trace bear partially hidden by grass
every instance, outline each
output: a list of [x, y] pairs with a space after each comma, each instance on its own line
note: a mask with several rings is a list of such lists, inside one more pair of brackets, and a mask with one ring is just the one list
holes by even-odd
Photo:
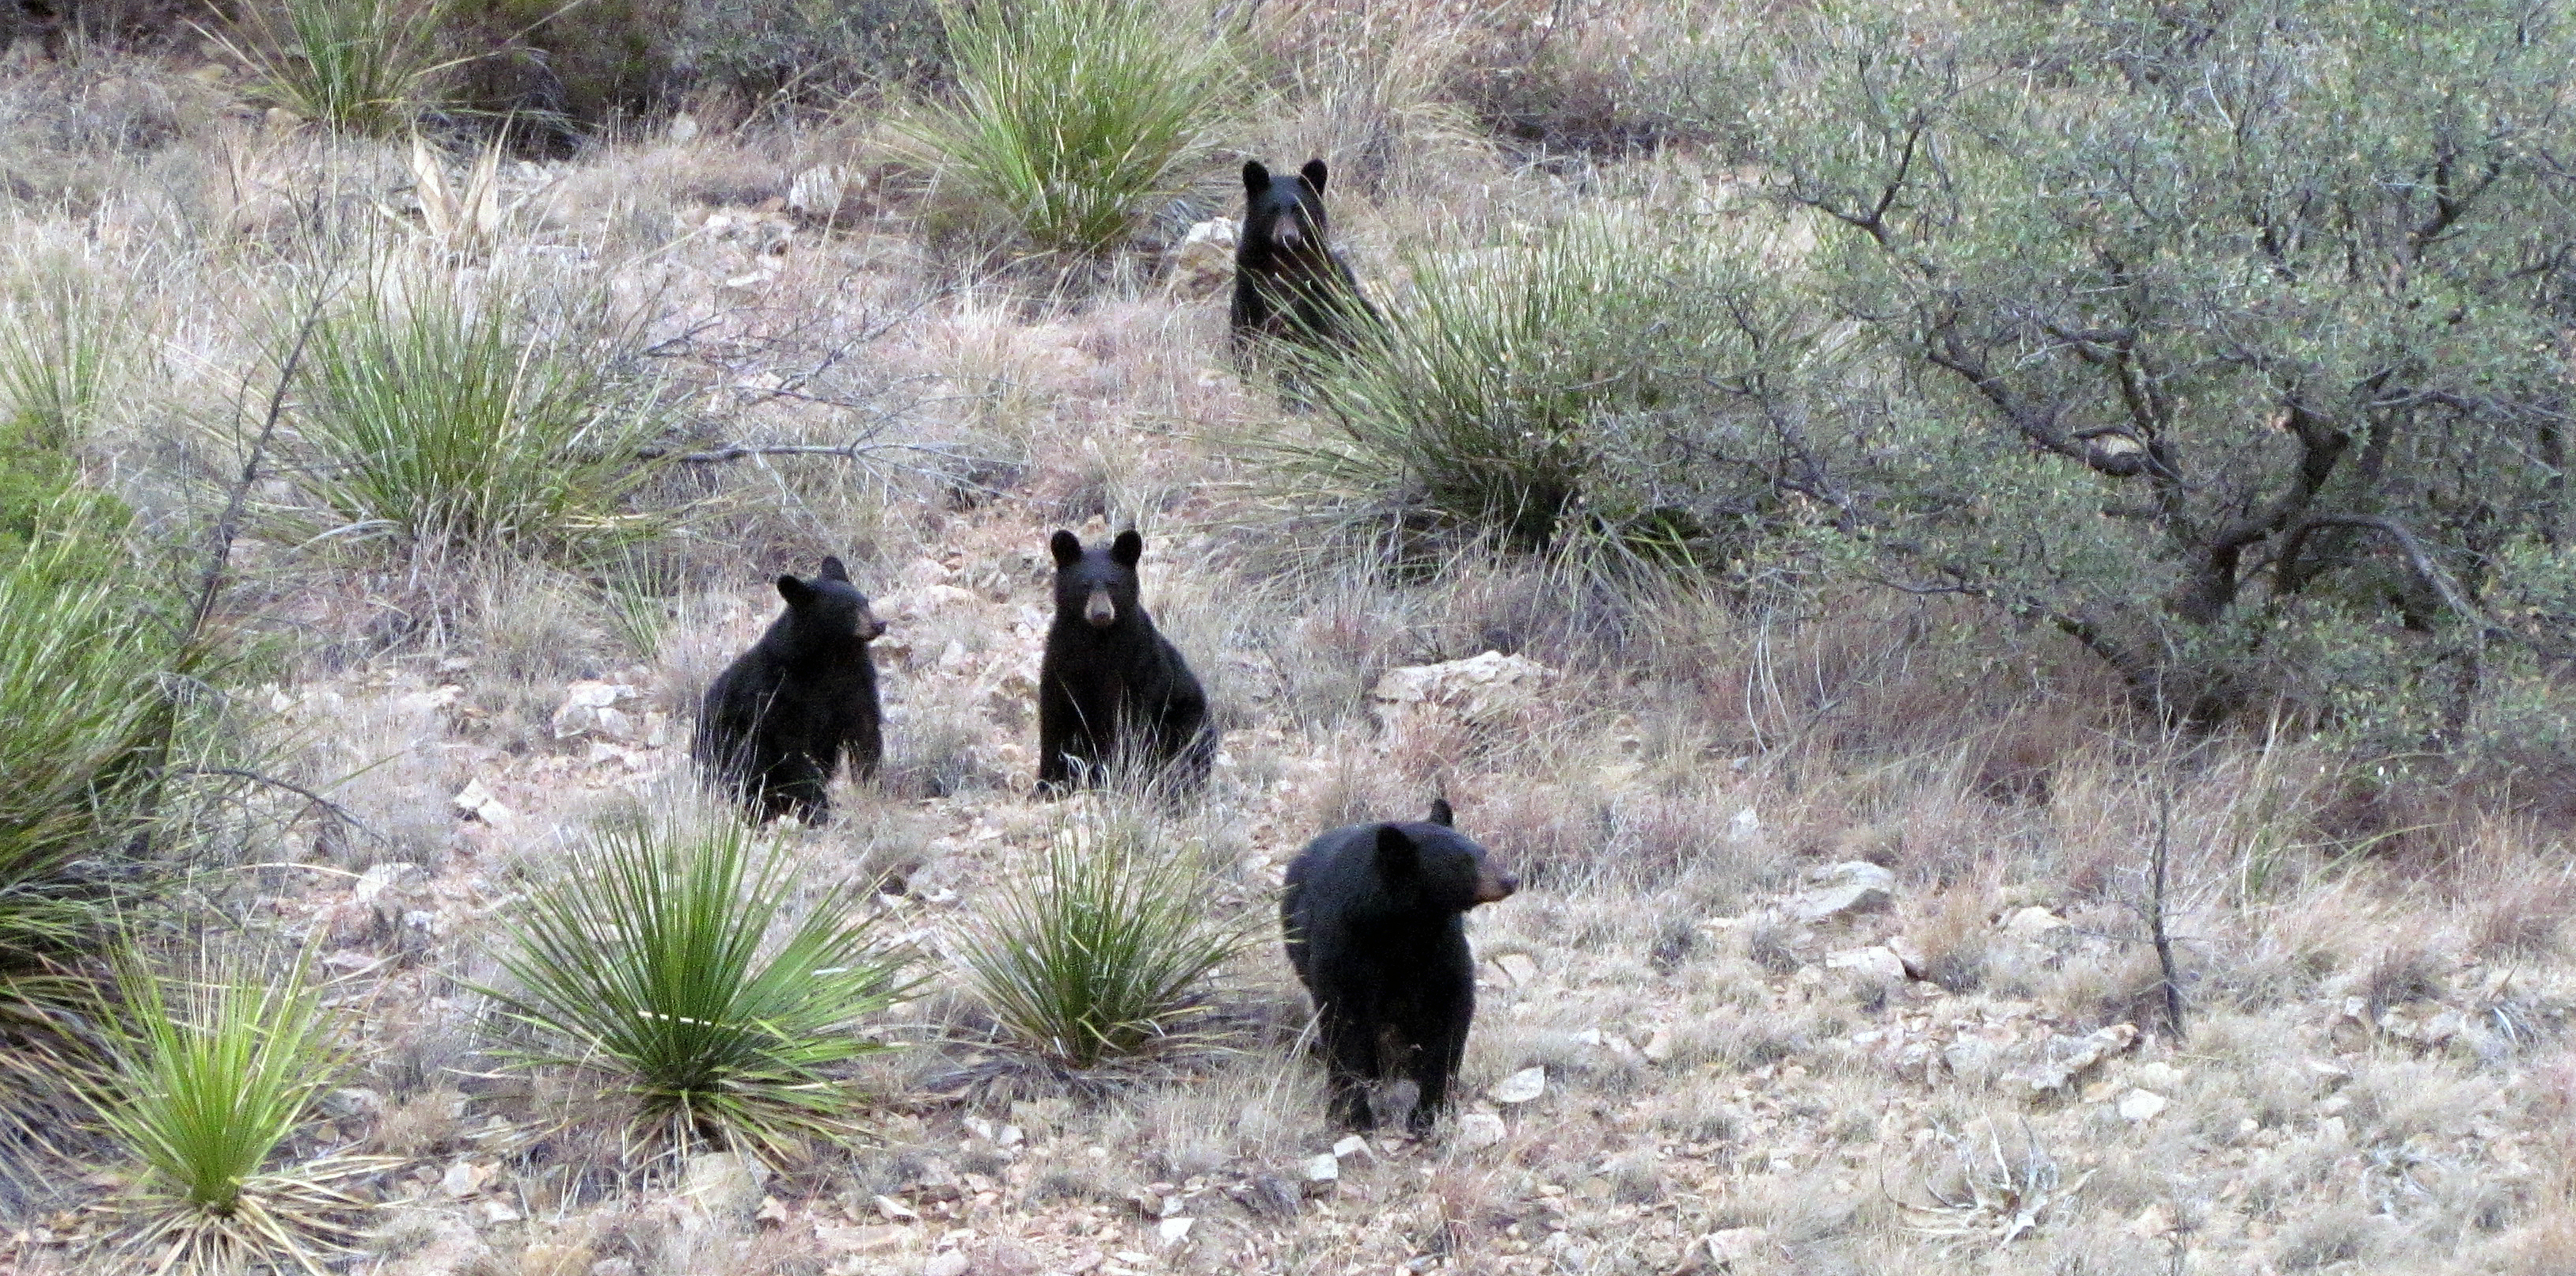
[[1328, 218], [1321, 198], [1329, 174], [1323, 159], [1313, 159], [1294, 174], [1274, 175], [1258, 161], [1246, 161], [1243, 171], [1248, 207], [1237, 239], [1235, 284], [1230, 318], [1232, 338], [1238, 354], [1247, 353], [1262, 338], [1285, 340], [1318, 349], [1350, 346], [1361, 324], [1378, 318], [1360, 292], [1353, 272], [1331, 245]]
[[1150, 768], [1154, 779], [1192, 788], [1207, 779], [1217, 741], [1207, 722], [1207, 698], [1180, 652], [1158, 632], [1141, 603], [1137, 568], [1142, 552], [1141, 534], [1130, 528], [1108, 546], [1085, 548], [1073, 532], [1058, 529], [1050, 541], [1056, 566], [1054, 618], [1047, 639], [1039, 680], [1039, 792], [1042, 796], [1099, 782], [1105, 769], [1124, 762]]
[[1288, 957], [1316, 1004], [1335, 1120], [1364, 1131], [1378, 1124], [1368, 1093], [1371, 1083], [1412, 1079], [1417, 1094], [1406, 1124], [1414, 1134], [1426, 1134], [1447, 1107], [1474, 1013], [1474, 970], [1462, 918], [1467, 909], [1508, 898], [1520, 884], [1483, 846], [1456, 831], [1450, 804], [1440, 799], [1425, 822], [1363, 824], [1334, 829], [1315, 839], [1288, 867], [1281, 907]]
[[788, 607], [758, 642], [717, 676], [706, 694], [692, 752], [702, 770], [764, 822], [792, 813], [813, 824], [828, 815], [828, 784], [845, 756], [858, 777], [874, 775], [882, 759], [881, 713], [869, 643], [885, 629], [837, 557], [827, 557], [812, 581], [784, 573], [775, 582]]

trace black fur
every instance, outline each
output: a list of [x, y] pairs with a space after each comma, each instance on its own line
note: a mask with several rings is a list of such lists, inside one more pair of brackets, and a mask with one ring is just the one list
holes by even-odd
[[1353, 272], [1331, 245], [1328, 216], [1321, 198], [1328, 176], [1324, 161], [1314, 158], [1295, 174], [1272, 175], [1260, 162], [1247, 160], [1243, 169], [1247, 203], [1236, 250], [1236, 279], [1230, 317], [1231, 334], [1238, 353], [1247, 351], [1260, 338], [1282, 339], [1320, 348], [1351, 345], [1358, 324], [1378, 317], [1360, 292]]
[[827, 786], [845, 755], [857, 776], [873, 775], [882, 759], [881, 713], [869, 642], [885, 630], [838, 558], [826, 558], [816, 579], [781, 574], [776, 585], [788, 607], [759, 641], [716, 677], [705, 697], [692, 752], [709, 779], [730, 791], [764, 822], [792, 812], [812, 824], [828, 814]]
[[1056, 563], [1055, 610], [1039, 677], [1039, 787], [1041, 794], [1096, 783], [1102, 769], [1124, 758], [1170, 768], [1168, 775], [1189, 787], [1207, 778], [1217, 741], [1207, 723], [1206, 695], [1179, 651], [1157, 631], [1141, 603], [1137, 567], [1143, 549], [1140, 535], [1130, 528], [1108, 546], [1085, 548], [1071, 531], [1056, 531], [1050, 545]]
[[1408, 1128], [1426, 1134], [1447, 1107], [1474, 1013], [1474, 969], [1462, 919], [1467, 909], [1510, 896], [1520, 884], [1483, 846], [1455, 831], [1448, 803], [1436, 801], [1428, 821], [1355, 825], [1328, 831], [1305, 848], [1288, 869], [1281, 907], [1288, 957], [1315, 1002], [1336, 1121], [1361, 1129], [1375, 1128], [1366, 1090], [1371, 1082], [1410, 1077], [1418, 1089]]

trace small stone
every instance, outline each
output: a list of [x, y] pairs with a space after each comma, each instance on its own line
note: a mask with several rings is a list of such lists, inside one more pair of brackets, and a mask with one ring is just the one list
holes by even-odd
[[1767, 1230], [1758, 1226], [1722, 1230], [1708, 1235], [1704, 1239], [1704, 1244], [1711, 1259], [1722, 1268], [1753, 1256], [1766, 1244], [1769, 1238]]
[[2132, 1122], [2142, 1122], [2152, 1119], [2164, 1111], [2169, 1105], [2169, 1101], [2161, 1095], [2142, 1089], [2132, 1089], [2118, 1101], [2117, 1110], [2123, 1118]]
[[1194, 1218], [1187, 1216], [1177, 1216], [1163, 1219], [1157, 1225], [1157, 1236], [1160, 1243], [1166, 1246], [1176, 1245], [1186, 1240], [1195, 1222]]
[[1339, 1159], [1330, 1153], [1324, 1153], [1308, 1158], [1304, 1168], [1304, 1177], [1311, 1184], [1336, 1182], [1340, 1176]]
[[480, 1189], [493, 1173], [493, 1168], [464, 1161], [454, 1162], [444, 1173], [440, 1183], [441, 1191], [452, 1197], [467, 1196]]
[[1900, 959], [1906, 978], [1914, 980], [1923, 980], [1929, 977], [1929, 964], [1919, 946], [1906, 936], [1898, 935], [1885, 940], [1885, 946]]
[[1470, 1112], [1458, 1117], [1455, 1139], [1462, 1147], [1473, 1150], [1495, 1146], [1503, 1142], [1509, 1133], [1501, 1116], [1492, 1113]]
[[1866, 861], [1849, 861], [1820, 870], [1815, 876], [1819, 887], [1800, 897], [1791, 910], [1798, 920], [1811, 923], [1887, 910], [1894, 903], [1895, 877], [1889, 870]]
[[2132, 1071], [2130, 1079], [2135, 1085], [2148, 1089], [2160, 1091], [2171, 1091], [2179, 1088], [2187, 1075], [2185, 1071], [2165, 1061], [2157, 1060], [2140, 1065]]
[[1515, 987], [1526, 987], [1535, 981], [1539, 973], [1539, 969], [1535, 961], [1527, 955], [1519, 953], [1509, 953], [1496, 959], [1495, 964]]
[[2031, 906], [2020, 909], [2009, 916], [2001, 927], [2007, 933], [2023, 939], [2034, 939], [2050, 931], [2066, 927], [2068, 923], [2045, 907]]
[[1513, 1073], [1495, 1084], [1487, 1093], [1496, 1103], [1509, 1104], [1527, 1103], [1540, 1097], [1545, 1092], [1546, 1074], [1543, 1066], [1533, 1066]]
[[970, 1270], [971, 1262], [963, 1252], [951, 1249], [931, 1256], [920, 1269], [921, 1276], [964, 1276]]
[[1366, 1151], [1368, 1147], [1366, 1139], [1359, 1135], [1353, 1134], [1344, 1137], [1333, 1146], [1332, 1153], [1336, 1158], [1344, 1158], [1356, 1155]]
[[694, 1202], [712, 1217], [740, 1221], [748, 1220], [759, 1207], [769, 1169], [755, 1159], [737, 1152], [703, 1154], [690, 1158], [683, 1172], [678, 1195]]
[[1901, 958], [1884, 945], [1828, 954], [1825, 965], [1831, 969], [1848, 969], [1864, 977], [1883, 983], [1902, 983], [1908, 976]]
[[909, 1206], [891, 1197], [881, 1194], [874, 1197], [874, 1205], [880, 1215], [890, 1221], [913, 1222], [919, 1221], [920, 1215]]
[[1639, 1054], [1648, 1062], [1660, 1065], [1670, 1062], [1674, 1049], [1669, 1031], [1663, 1028], [1654, 1028], [1644, 1045], [1639, 1047]]

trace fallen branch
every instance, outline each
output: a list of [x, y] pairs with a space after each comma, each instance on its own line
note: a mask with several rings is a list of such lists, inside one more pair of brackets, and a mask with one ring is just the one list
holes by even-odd
[[173, 769], [170, 773], [176, 775], [218, 776], [243, 779], [287, 792], [305, 799], [310, 807], [319, 807], [327, 814], [372, 839], [381, 842], [386, 840], [344, 807], [312, 790], [275, 777], [241, 768], [190, 766]]

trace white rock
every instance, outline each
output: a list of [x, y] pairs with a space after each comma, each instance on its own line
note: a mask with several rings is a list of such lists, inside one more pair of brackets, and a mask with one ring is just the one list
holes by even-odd
[[1503, 1104], [1518, 1104], [1530, 1102], [1540, 1097], [1545, 1092], [1546, 1074], [1544, 1066], [1533, 1066], [1516, 1072], [1504, 1078], [1489, 1089], [1488, 1096], [1496, 1102]]
[[458, 810], [497, 827], [508, 827], [515, 819], [514, 813], [486, 789], [479, 779], [474, 779], [451, 799]]
[[1170, 254], [1176, 278], [1190, 288], [1200, 288], [1222, 282], [1231, 276], [1238, 233], [1236, 224], [1231, 218], [1214, 218], [1192, 225]]
[[1390, 724], [1406, 713], [1426, 708], [1444, 709], [1471, 723], [1488, 723], [1534, 703], [1539, 690], [1556, 677], [1557, 670], [1526, 657], [1490, 651], [1465, 659], [1429, 665], [1388, 669], [1370, 693], [1382, 724]]
[[2169, 1101], [2161, 1095], [2144, 1089], [2132, 1089], [2118, 1101], [2117, 1110], [2122, 1117], [2132, 1122], [2142, 1122], [2152, 1119], [2167, 1108]]
[[2068, 923], [2045, 907], [2033, 906], [2023, 908], [2011, 914], [2001, 925], [2006, 933], [2025, 939], [2035, 938], [2050, 931], [2066, 927]]
[[369, 868], [352, 887], [352, 901], [362, 906], [376, 909], [388, 893], [403, 883], [406, 878], [426, 876], [418, 865], [401, 861], [390, 861]]
[[965, 1276], [971, 1267], [971, 1262], [963, 1251], [952, 1249], [935, 1254], [925, 1261], [920, 1270], [922, 1276]]
[[1455, 1137], [1459, 1144], [1471, 1150], [1495, 1146], [1504, 1141], [1508, 1133], [1507, 1127], [1500, 1116], [1492, 1113], [1472, 1112], [1459, 1116]]
[[1160, 1220], [1157, 1227], [1158, 1239], [1160, 1243], [1167, 1246], [1179, 1244], [1187, 1238], [1195, 1222], [1194, 1218], [1186, 1216], [1175, 1216]]
[[816, 217], [831, 217], [837, 215], [842, 207], [848, 183], [847, 169], [839, 165], [825, 164], [806, 168], [792, 179], [786, 199], [787, 206], [794, 211]]
[[1770, 1239], [1766, 1229], [1758, 1227], [1744, 1227], [1724, 1230], [1707, 1235], [1703, 1240], [1712, 1260], [1722, 1268], [1755, 1255]]
[[1736, 843], [1748, 843], [1758, 840], [1761, 830], [1761, 822], [1755, 809], [1749, 806], [1739, 810], [1731, 819], [1728, 834], [1729, 840]]
[[1526, 987], [1536, 980], [1540, 970], [1535, 961], [1527, 955], [1519, 953], [1508, 953], [1496, 959], [1495, 964], [1515, 987]]
[[1660, 1027], [1652, 1030], [1647, 1040], [1639, 1048], [1640, 1055], [1649, 1062], [1660, 1065], [1669, 1062], [1674, 1051], [1669, 1030]]
[[1831, 969], [1847, 969], [1868, 978], [1887, 983], [1902, 983], [1907, 977], [1907, 970], [1901, 958], [1886, 946], [1871, 946], [1828, 954], [1824, 963]]
[[1338, 1158], [1328, 1152], [1309, 1157], [1304, 1168], [1304, 1176], [1310, 1183], [1326, 1183], [1338, 1180], [1340, 1174]]
[[2036, 1095], [2065, 1090], [2111, 1056], [2133, 1047], [2139, 1035], [2134, 1025], [2123, 1023], [2097, 1030], [2083, 1038], [2053, 1037], [2041, 1046], [2042, 1058], [2008, 1075]]
[[689, 1159], [683, 1173], [678, 1195], [694, 1202], [711, 1217], [741, 1221], [750, 1219], [759, 1206], [769, 1170], [756, 1159], [738, 1152], [700, 1154]]
[[2178, 1089], [2188, 1075], [2185, 1071], [2165, 1061], [2157, 1060], [2138, 1065], [2130, 1074], [2129, 1080], [2139, 1087], [2168, 1092]]
[[450, 1197], [463, 1197], [477, 1191], [493, 1175], [493, 1167], [464, 1161], [452, 1163], [443, 1175], [440, 1184], [441, 1191]]
[[1809, 923], [1885, 910], [1894, 903], [1895, 878], [1888, 869], [1865, 861], [1849, 861], [1822, 869], [1812, 876], [1818, 887], [1801, 896], [1791, 910], [1798, 920]]
[[1345, 1158], [1363, 1153], [1369, 1148], [1366, 1139], [1359, 1135], [1353, 1134], [1344, 1137], [1333, 1146], [1332, 1153], [1336, 1158]]

